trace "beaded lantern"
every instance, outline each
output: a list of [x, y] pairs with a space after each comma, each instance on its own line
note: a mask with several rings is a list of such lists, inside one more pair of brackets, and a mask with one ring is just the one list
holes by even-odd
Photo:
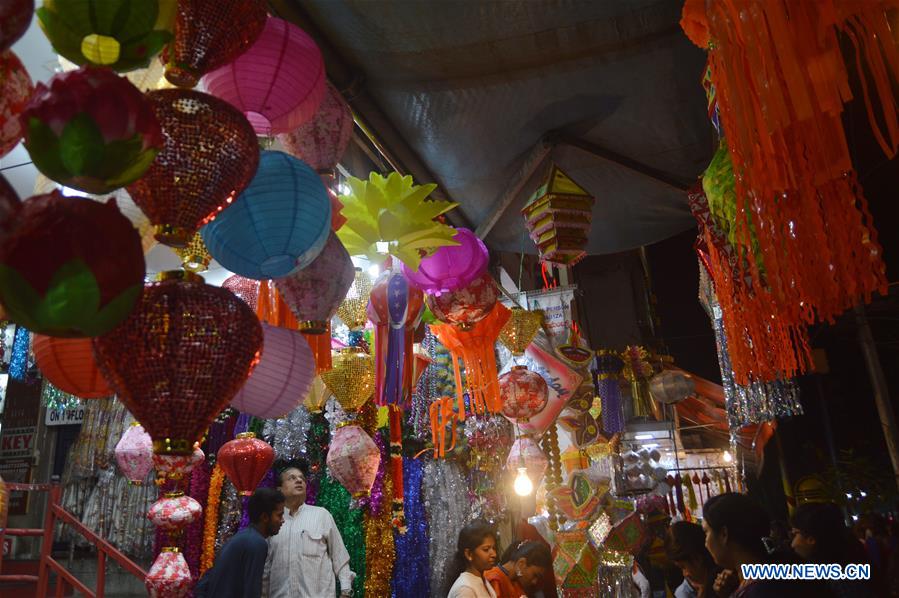
[[544, 323], [544, 314], [542, 310], [535, 310], [531, 311], [523, 309], [517, 306], [512, 306], [509, 320], [500, 332], [499, 341], [515, 356], [522, 356]]
[[416, 271], [403, 264], [403, 274], [413, 286], [429, 294], [437, 295], [466, 287], [486, 272], [489, 254], [482, 240], [467, 228], [458, 228], [453, 240], [457, 245], [439, 247], [431, 256], [423, 257]]
[[104, 204], [81, 198], [65, 198], [58, 191], [35, 197], [23, 203], [8, 237], [0, 249], [0, 299], [11, 319], [36, 333], [66, 337], [95, 336], [109, 331], [126, 317], [141, 294], [145, 269], [144, 258], [139, 236], [128, 220], [119, 212], [114, 201]]
[[465, 287], [449, 292], [443, 293], [439, 296], [431, 295], [426, 295], [426, 304], [436, 318], [442, 322], [466, 329], [488, 316], [496, 305], [499, 293], [496, 284], [489, 273], [485, 273]]
[[148, 572], [145, 582], [149, 598], [183, 598], [188, 595], [193, 585], [193, 578], [187, 563], [179, 548], [170, 546], [163, 548]]
[[336, 314], [350, 330], [358, 330], [363, 328], [368, 320], [367, 309], [372, 288], [372, 281], [368, 274], [360, 268], [355, 268], [353, 281], [345, 297], [338, 307]]
[[202, 236], [211, 255], [225, 268], [239, 275], [259, 280], [283, 277], [308, 266], [321, 253], [330, 233], [331, 207], [327, 192], [316, 173], [301, 161], [285, 153], [276, 151], [263, 151], [260, 156], [258, 169], [251, 181], [230, 208], [220, 214], [202, 229]]
[[274, 451], [269, 444], [257, 438], [253, 432], [239, 433], [233, 440], [224, 444], [217, 453], [217, 463], [222, 469], [228, 478], [242, 496], [250, 496], [255, 490], [274, 462]]
[[329, 473], [355, 498], [363, 498], [369, 495], [377, 475], [381, 457], [379, 449], [370, 436], [359, 426], [350, 424], [339, 427], [335, 432], [331, 440], [326, 460]]
[[166, 50], [167, 62], [165, 75], [169, 82], [180, 87], [193, 88], [205, 73], [231, 62], [250, 48], [263, 31], [267, 20], [266, 4], [265, 0], [179, 0], [175, 23], [175, 38]]
[[321, 377], [328, 390], [332, 393], [345, 411], [356, 411], [370, 399], [375, 389], [375, 370], [374, 361], [371, 356], [358, 347], [342, 348], [333, 353], [332, 358], [333, 366], [331, 370], [321, 373]]
[[24, 133], [22, 123], [19, 117], [20, 113], [24, 110], [34, 90], [33, 84], [30, 76], [18, 57], [11, 50], [0, 52], [0, 157], [6, 155], [19, 143]]
[[35, 361], [43, 376], [56, 387], [65, 392], [83, 399], [91, 399], [108, 397], [114, 394], [98, 369], [93, 352], [92, 341], [88, 338], [56, 338], [35, 334], [32, 341], [32, 349], [35, 357]]
[[522, 210], [530, 236], [536, 245], [542, 261], [566, 265], [572, 265], [584, 257], [590, 228], [594, 198], [553, 163], [544, 182], [532, 195]]
[[184, 272], [162, 273], [159, 281], [147, 284], [142, 298], [129, 317], [112, 332], [95, 339], [95, 349], [101, 369], [121, 400], [153, 437], [155, 453], [190, 455], [193, 444], [244, 383], [256, 362], [262, 347], [262, 330], [259, 321], [246, 304], [227, 290], [206, 285], [199, 276]]
[[354, 123], [352, 111], [337, 89], [326, 83], [326, 93], [317, 111], [310, 121], [300, 125], [293, 130], [278, 137], [288, 153], [298, 158], [306, 163], [320, 174], [325, 174], [333, 171], [346, 150], [352, 135]]
[[114, 450], [115, 459], [120, 472], [128, 479], [131, 484], [138, 485], [142, 484], [153, 467], [153, 450], [151, 437], [138, 422], [133, 422], [123, 433]]
[[258, 143], [255, 134], [244, 116], [228, 103], [207, 94], [188, 90], [168, 89], [148, 92], [146, 96], [161, 124], [164, 137], [164, 147], [153, 164], [141, 179], [127, 188], [134, 201], [157, 228], [156, 237], [160, 242], [176, 247], [186, 246], [198, 228], [226, 208], [249, 183], [256, 171], [259, 157]]
[[27, 30], [31, 21], [34, 10], [34, 0], [6, 0], [0, 4], [0, 52], [3, 52], [13, 45]]
[[181, 260], [183, 269], [191, 272], [200, 273], [206, 271], [212, 259], [208, 252], [201, 235], [198, 231], [194, 235], [186, 247], [173, 249]]
[[259, 295], [259, 281], [248, 279], [237, 275], [233, 275], [223, 280], [222, 287], [229, 290], [246, 303], [255, 312], [257, 308], [257, 304]]
[[519, 420], [527, 421], [531, 416], [537, 414], [548, 404], [548, 387], [545, 380], [540, 374], [531, 371], [525, 366], [513, 366], [511, 370], [499, 377], [499, 386], [502, 405], [502, 414], [512, 421]]
[[108, 68], [83, 68], [57, 74], [46, 85], [38, 83], [32, 98], [21, 115], [26, 147], [36, 167], [50, 178], [68, 187], [95, 194], [101, 194], [129, 184], [144, 175], [163, 146], [163, 134], [153, 108], [138, 88]]
[[291, 131], [312, 119], [319, 107], [325, 94], [326, 74], [321, 52], [311, 37], [298, 27], [284, 20], [269, 16], [261, 34], [250, 48], [235, 60], [207, 74], [202, 81], [208, 92], [231, 103], [245, 114], [259, 135], [271, 136]]

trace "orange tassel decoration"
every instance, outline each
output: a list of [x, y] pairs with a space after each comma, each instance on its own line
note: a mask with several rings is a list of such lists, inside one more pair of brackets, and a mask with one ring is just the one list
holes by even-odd
[[[260, 320], [272, 325], [295, 330], [299, 329], [298, 321], [271, 281], [259, 281], [259, 287], [256, 313]], [[312, 350], [316, 363], [317, 373], [321, 373], [332, 369], [331, 352], [331, 337], [330, 322], [326, 333], [317, 335], [309, 334], [303, 334]]]

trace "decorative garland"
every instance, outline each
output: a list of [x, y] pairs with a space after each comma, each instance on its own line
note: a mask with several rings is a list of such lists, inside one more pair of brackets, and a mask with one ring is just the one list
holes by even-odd
[[[183, 553], [194, 578], [198, 579], [203, 545], [203, 539], [204, 523], [202, 517], [188, 526], [185, 532], [184, 548]], [[208, 499], [212, 472], [209, 462], [205, 461], [192, 469], [188, 495], [197, 500], [201, 505]]]
[[326, 474], [321, 480], [318, 492], [318, 506], [325, 508], [330, 512], [334, 519], [350, 557], [350, 568], [356, 575], [353, 584], [353, 594], [355, 598], [364, 598], [364, 583], [366, 575], [366, 548], [363, 533], [363, 509], [350, 507], [351, 497], [344, 487], [330, 476]]
[[306, 457], [309, 467], [309, 477], [307, 481], [307, 503], [312, 504], [317, 504], [317, 496], [319, 484], [325, 471], [325, 461], [330, 440], [330, 434], [329, 425], [323, 413], [315, 413], [310, 415], [310, 424], [308, 437], [306, 443]]
[[564, 519], [558, 508], [557, 501], [551, 492], [553, 489], [562, 485], [561, 461], [557, 430], [556, 424], [549, 426], [541, 441], [543, 451], [547, 454], [549, 461], [546, 477], [547, 499], [546, 497], [547, 509], [550, 514], [549, 523], [550, 527], [554, 532], [558, 530]]
[[387, 453], [384, 441], [380, 433], [376, 433], [375, 440], [381, 450], [382, 459], [378, 474], [380, 481], [376, 478], [375, 487], [381, 487], [382, 498], [379, 511], [373, 510], [365, 515], [364, 525], [366, 550], [366, 573], [364, 585], [365, 596], [389, 596], [395, 560], [395, 553], [391, 510], [386, 508], [386, 501], [393, 497], [391, 476], [385, 475], [386, 469], [385, 465]]
[[213, 469], [210, 478], [208, 496], [205, 511], [202, 551], [200, 562], [199, 574], [203, 575], [208, 569], [212, 567], [215, 555], [215, 548], [220, 498], [225, 477], [222, 469], [217, 463]]
[[388, 405], [389, 419], [390, 449], [390, 464], [393, 492], [391, 503], [392, 507], [392, 524], [400, 534], [406, 534], [406, 525], [404, 511], [404, 489], [402, 443], [403, 438], [402, 413], [398, 405]]
[[407, 529], [406, 534], [395, 534], [395, 559], [402, 564], [402, 574], [393, 576], [391, 585], [393, 598], [414, 598], [425, 597], [431, 595], [428, 527], [428, 523], [422, 498], [422, 480], [425, 467], [420, 459], [407, 459], [403, 465], [404, 469], [405, 491], [404, 501]]

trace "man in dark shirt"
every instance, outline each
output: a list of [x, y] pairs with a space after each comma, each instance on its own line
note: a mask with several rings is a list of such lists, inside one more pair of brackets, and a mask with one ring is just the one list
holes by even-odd
[[249, 499], [247, 509], [251, 524], [233, 537], [225, 544], [215, 561], [214, 565], [198, 582], [194, 592], [195, 598], [260, 598], [262, 590], [262, 577], [268, 551], [267, 538], [278, 533], [283, 521], [285, 497], [279, 490], [271, 488], [259, 488]]

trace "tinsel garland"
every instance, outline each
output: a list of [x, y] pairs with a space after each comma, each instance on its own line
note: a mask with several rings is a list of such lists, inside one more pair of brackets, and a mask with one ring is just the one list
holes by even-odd
[[219, 506], [219, 517], [218, 528], [216, 533], [215, 550], [217, 555], [223, 546], [237, 531], [243, 509], [243, 497], [240, 496], [237, 490], [226, 475], [222, 490], [222, 496]]
[[392, 598], [422, 598], [430, 595], [430, 565], [428, 549], [428, 523], [422, 499], [422, 480], [425, 467], [420, 459], [406, 459], [403, 465], [405, 486], [404, 503], [407, 530], [405, 534], [395, 534], [395, 561], [401, 563], [402, 571], [392, 577]]
[[330, 432], [328, 423], [323, 413], [310, 414], [310, 426], [305, 448], [305, 455], [309, 468], [309, 475], [307, 481], [307, 504], [317, 504], [317, 495], [319, 483], [325, 470], [325, 461], [330, 440]]
[[206, 460], [214, 463], [216, 459], [218, 450], [227, 442], [234, 438], [236, 425], [238, 416], [238, 412], [229, 408], [222, 412], [218, 418], [211, 424], [206, 436], [206, 440], [203, 446], [204, 453], [206, 454]]
[[45, 378], [42, 384], [41, 401], [44, 406], [49, 410], [73, 409], [81, 406], [82, 403], [80, 398], [65, 392], [56, 387]]
[[17, 326], [15, 330], [13, 345], [10, 360], [8, 373], [11, 378], [18, 380], [25, 380], [28, 368], [28, 356], [30, 341], [30, 332], [22, 326]]
[[282, 418], [266, 420], [261, 437], [273, 447], [277, 459], [294, 459], [299, 457], [306, 451], [306, 443], [310, 425], [310, 415], [308, 409], [303, 405], [299, 405], [286, 416]]
[[[184, 538], [183, 553], [194, 579], [199, 578], [200, 563], [203, 547], [203, 537], [204, 525], [203, 518], [201, 517], [196, 521], [190, 524], [185, 531]], [[211, 481], [212, 469], [206, 460], [200, 464], [195, 466], [191, 473], [188, 495], [196, 500], [202, 505], [206, 503], [208, 499]]]
[[[412, 395], [411, 407], [408, 411], [408, 424], [406, 433], [411, 435], [421, 442], [427, 442], [430, 437], [430, 406], [433, 401], [440, 397], [437, 390], [437, 378], [440, 374], [439, 367], [432, 362], [419, 379], [416, 387]], [[426, 333], [421, 345], [425, 352], [434, 359], [436, 353], [436, 339], [430, 331], [429, 327], [425, 326]], [[447, 376], [451, 377], [451, 373], [447, 372]]]
[[550, 528], [556, 532], [564, 521], [562, 514], [558, 508], [556, 499], [549, 492], [562, 485], [561, 461], [560, 450], [556, 424], [551, 424], [541, 440], [541, 447], [548, 457], [549, 463], [546, 475], [546, 487], [548, 492], [546, 502], [549, 513], [549, 522]]
[[204, 523], [202, 548], [199, 571], [200, 576], [213, 566], [215, 555], [215, 544], [218, 522], [219, 506], [222, 488], [225, 476], [223, 471], [217, 463], [212, 470], [209, 485], [208, 496], [204, 510]]
[[[274, 469], [269, 469], [256, 488], [273, 488], [277, 486]], [[242, 504], [242, 510], [240, 520], [238, 527], [238, 531], [248, 527], [250, 523], [247, 505], [248, 497], [243, 497]]]
[[389, 450], [390, 468], [392, 481], [393, 495], [391, 501], [392, 524], [400, 534], [405, 534], [406, 528], [404, 509], [404, 489], [402, 443], [403, 438], [402, 421], [402, 413], [398, 405], [388, 405], [389, 425], [389, 435], [390, 439]]
[[366, 570], [364, 586], [365, 596], [390, 596], [390, 581], [393, 574], [395, 555], [391, 509], [386, 508], [393, 496], [391, 476], [386, 475], [387, 450], [381, 434], [375, 433], [375, 440], [381, 450], [382, 459], [378, 474], [381, 480], [376, 479], [373, 492], [379, 487], [382, 495], [378, 510], [372, 509], [366, 513], [364, 519]]
[[505, 464], [513, 437], [512, 425], [506, 418], [496, 415], [484, 415], [478, 414], [465, 419], [464, 432], [469, 447], [467, 464], [468, 476], [468, 495], [472, 515], [489, 520], [503, 519], [507, 507], [506, 500], [507, 496], [506, 489], [498, 481], [504, 478]]
[[353, 584], [353, 594], [355, 598], [364, 598], [364, 584], [366, 576], [366, 549], [363, 532], [363, 509], [356, 507], [351, 507], [351, 497], [344, 487], [330, 476], [326, 474], [321, 480], [318, 491], [317, 504], [330, 512], [340, 533], [350, 557], [350, 568], [356, 575]]
[[442, 459], [428, 461], [424, 468], [422, 495], [429, 524], [429, 533], [430, 541], [428, 549], [430, 568], [430, 597], [435, 598], [444, 598], [446, 594], [445, 582], [448, 568], [453, 559], [459, 534], [469, 515], [468, 486], [457, 462]]
[[621, 393], [619, 385], [619, 375], [623, 366], [623, 361], [614, 351], [603, 349], [596, 351], [596, 360], [597, 368], [594, 372], [594, 380], [596, 392], [601, 401], [601, 414], [603, 431], [610, 436], [623, 431], [625, 426], [621, 402]]

